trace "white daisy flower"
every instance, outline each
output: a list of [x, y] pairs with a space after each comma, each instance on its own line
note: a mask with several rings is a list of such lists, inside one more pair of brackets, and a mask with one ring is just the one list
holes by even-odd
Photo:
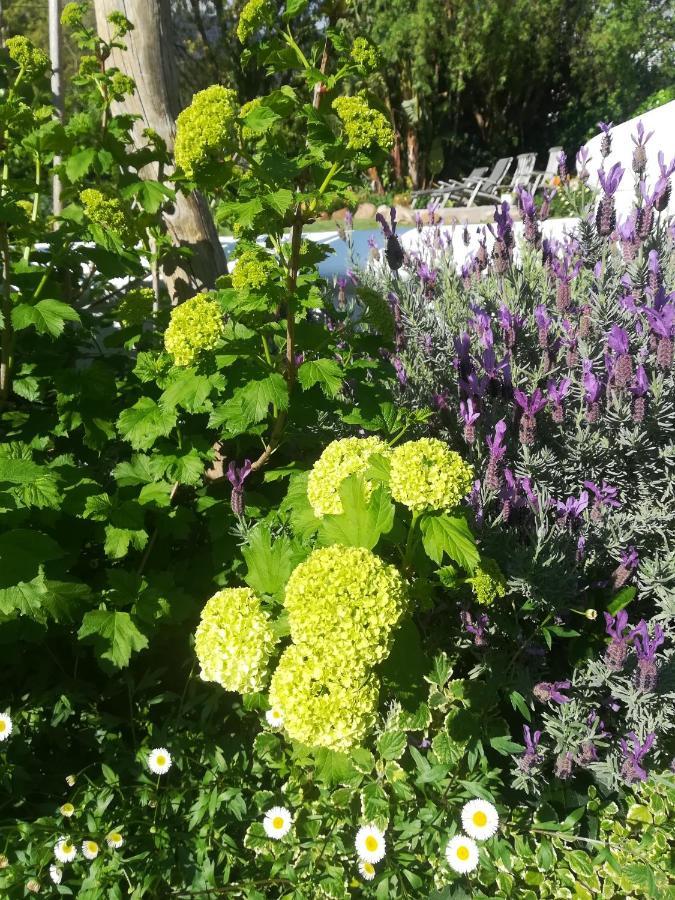
[[473, 839], [464, 835], [458, 835], [450, 839], [446, 848], [446, 857], [449, 864], [456, 872], [463, 874], [473, 871], [477, 867], [479, 860], [479, 854], [477, 845]]
[[94, 841], [89, 839], [84, 841], [82, 845], [82, 853], [85, 858], [89, 860], [93, 860], [98, 856], [99, 850], [99, 845]]
[[71, 775], [66, 776], [66, 782], [68, 786], [73, 787], [75, 785], [76, 781], [76, 776], [71, 774]]
[[266, 711], [265, 716], [267, 722], [269, 726], [275, 729], [278, 729], [284, 726], [284, 717], [282, 712], [278, 707], [274, 707]]
[[62, 870], [56, 865], [52, 864], [49, 868], [49, 875], [53, 883], [57, 885], [61, 884], [62, 878]]
[[359, 862], [359, 872], [362, 877], [367, 881], [371, 881], [374, 879], [376, 872], [375, 866], [371, 863], [363, 860]]
[[292, 817], [290, 811], [283, 807], [274, 807], [265, 814], [263, 821], [263, 827], [268, 837], [278, 840], [282, 838], [290, 831], [292, 823]]
[[355, 841], [355, 845], [359, 858], [363, 861], [371, 863], [377, 863], [384, 857], [386, 850], [386, 843], [383, 833], [373, 824], [361, 827], [357, 833]]
[[68, 838], [62, 837], [56, 844], [54, 848], [54, 854], [57, 860], [62, 863], [68, 863], [73, 861], [77, 855], [77, 850], [75, 846]]
[[75, 808], [73, 804], [69, 802], [65, 802], [59, 809], [61, 815], [68, 818], [72, 816], [75, 812]]
[[461, 818], [464, 831], [472, 838], [480, 841], [489, 839], [496, 833], [499, 822], [499, 818], [496, 808], [490, 803], [479, 798], [466, 803], [462, 810]]
[[0, 742], [4, 741], [11, 735], [13, 728], [13, 724], [10, 715], [4, 714], [0, 714]]
[[172, 759], [170, 753], [164, 748], [156, 748], [151, 751], [148, 757], [148, 767], [154, 774], [159, 775], [166, 774], [172, 766]]
[[116, 831], [112, 831], [107, 835], [106, 840], [109, 847], [113, 849], [118, 849], [122, 847], [124, 843], [124, 839], [121, 833]]

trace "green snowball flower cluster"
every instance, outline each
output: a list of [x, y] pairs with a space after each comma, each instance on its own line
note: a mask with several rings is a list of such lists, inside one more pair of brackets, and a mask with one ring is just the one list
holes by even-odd
[[236, 258], [236, 264], [231, 275], [233, 287], [237, 290], [251, 289], [258, 290], [263, 288], [278, 275], [278, 268], [274, 258], [260, 248], [250, 247], [242, 250]]
[[116, 313], [116, 317], [118, 321], [126, 325], [135, 325], [140, 326], [152, 316], [153, 307], [155, 296], [152, 288], [139, 288], [128, 291], [121, 300], [117, 307]]
[[178, 165], [188, 177], [193, 177], [209, 163], [216, 162], [232, 153], [237, 144], [237, 120], [239, 108], [235, 91], [219, 85], [212, 86], [195, 94], [190, 105], [180, 113], [176, 121], [175, 158]]
[[360, 95], [353, 96], [342, 96], [335, 99], [332, 105], [341, 121], [348, 140], [348, 148], [355, 150], [368, 150], [374, 147], [378, 147], [385, 150], [393, 145], [394, 135], [390, 124], [381, 112], [370, 107], [366, 99]]
[[112, 73], [110, 81], [110, 92], [112, 99], [119, 101], [128, 95], [132, 95], [135, 91], [135, 83], [133, 78], [120, 71], [116, 71]]
[[359, 66], [365, 70], [371, 71], [377, 68], [379, 61], [379, 55], [377, 50], [366, 38], [358, 37], [353, 43], [350, 53], [351, 59]]
[[75, 29], [81, 26], [88, 7], [88, 3], [78, 2], [70, 2], [65, 5], [61, 14], [61, 22], [63, 26]]
[[389, 655], [395, 629], [406, 607], [407, 596], [405, 582], [396, 568], [383, 562], [379, 557], [365, 548], [333, 545], [315, 550], [292, 573], [286, 586], [284, 605], [288, 611], [291, 636], [295, 644], [320, 657], [325, 665], [339, 667], [347, 661], [349, 666], [375, 666]]
[[31, 75], [41, 75], [50, 65], [50, 61], [48, 55], [42, 50], [38, 48], [27, 38], [21, 35], [19, 35], [8, 38], [5, 45], [11, 59], [25, 71]]
[[503, 597], [506, 592], [506, 580], [497, 563], [492, 558], [483, 557], [471, 577], [467, 579], [475, 596], [477, 602], [483, 605], [491, 605], [495, 599]]
[[391, 452], [390, 487], [392, 497], [415, 512], [430, 510], [447, 510], [456, 507], [471, 489], [473, 482], [473, 469], [459, 454], [449, 449], [445, 443], [435, 438], [424, 438], [404, 443]]
[[[262, 102], [262, 97], [256, 97], [242, 105], [239, 114], [240, 121], [244, 119], [246, 115], [254, 109], [260, 106]], [[261, 137], [259, 133], [248, 127], [243, 123], [241, 129], [242, 141], [248, 141], [253, 139], [256, 137]]]
[[[315, 514], [320, 517], [329, 514], [337, 515], [343, 512], [339, 493], [339, 489], [343, 481], [349, 476], [364, 473], [368, 468], [370, 457], [374, 454], [388, 455], [389, 450], [386, 444], [376, 437], [366, 438], [347, 438], [334, 441], [328, 445], [309, 473], [307, 495]], [[366, 492], [372, 491], [372, 483], [366, 482]]]
[[347, 659], [344, 666], [327, 669], [313, 656], [292, 644], [283, 653], [270, 685], [269, 700], [273, 708], [281, 709], [284, 719], [284, 726], [292, 739], [313, 747], [323, 747], [339, 751], [347, 751], [362, 741], [375, 722], [379, 692], [379, 680], [373, 673], [363, 669], [353, 669]]
[[269, 661], [275, 645], [276, 639], [268, 616], [262, 608], [260, 600], [253, 591], [247, 588], [229, 588], [220, 591], [210, 598], [203, 609], [195, 637], [195, 650], [201, 667], [200, 676], [203, 680], [215, 682], [227, 690], [244, 694], [262, 690], [267, 682]]
[[245, 5], [241, 11], [237, 27], [237, 35], [240, 42], [244, 43], [254, 34], [266, 25], [271, 25], [274, 20], [275, 11], [272, 3], [268, 0], [250, 0]]
[[187, 366], [193, 364], [202, 352], [214, 350], [224, 335], [224, 326], [221, 308], [215, 299], [203, 294], [199, 294], [184, 302], [172, 310], [170, 321], [164, 336], [165, 349], [173, 358], [175, 366]]
[[129, 224], [129, 217], [119, 200], [107, 196], [97, 189], [85, 189], [80, 194], [80, 200], [84, 207], [85, 214], [90, 221], [105, 230], [114, 232], [120, 235], [124, 241], [130, 243], [134, 241], [135, 235]]
[[284, 653], [272, 678], [269, 699], [272, 706], [282, 711], [287, 732], [291, 738], [309, 745], [344, 751], [362, 741], [375, 720], [380, 685], [372, 668], [388, 656], [396, 628], [407, 606], [407, 586], [398, 571], [365, 548], [334, 545], [314, 550], [292, 573], [286, 587], [284, 604], [288, 612], [292, 644]]

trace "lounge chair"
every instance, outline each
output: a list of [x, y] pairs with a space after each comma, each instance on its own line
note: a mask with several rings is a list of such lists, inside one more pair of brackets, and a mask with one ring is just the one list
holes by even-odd
[[557, 174], [558, 168], [558, 158], [563, 149], [562, 147], [558, 146], [549, 148], [549, 154], [547, 163], [544, 171], [534, 171], [533, 174], [535, 177], [532, 190], [533, 194], [541, 188], [547, 187]]
[[487, 171], [487, 167], [476, 167], [461, 181], [455, 180], [445, 181], [439, 180], [438, 184], [424, 190], [420, 190], [412, 192], [412, 207], [415, 208], [418, 200], [423, 199], [427, 202], [438, 201], [441, 208], [445, 205], [452, 194], [458, 190], [467, 189], [473, 186], [484, 177]]
[[497, 160], [491, 173], [463, 192], [469, 197], [465, 206], [470, 207], [476, 198], [487, 199], [491, 202], [499, 198], [499, 194], [511, 165], [514, 157], [508, 157]]
[[515, 192], [518, 187], [528, 188], [533, 180], [535, 170], [537, 153], [525, 153], [517, 156], [516, 168], [509, 187], [511, 192]]

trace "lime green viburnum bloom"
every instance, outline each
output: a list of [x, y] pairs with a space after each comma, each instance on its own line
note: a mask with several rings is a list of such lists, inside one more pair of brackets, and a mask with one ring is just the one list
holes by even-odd
[[97, 189], [85, 189], [80, 194], [80, 200], [83, 205], [86, 216], [93, 223], [105, 230], [117, 233], [127, 242], [133, 242], [135, 237], [132, 226], [130, 227], [128, 215], [119, 200], [107, 196]]
[[[329, 514], [337, 515], [343, 512], [339, 492], [340, 485], [348, 476], [364, 473], [368, 468], [370, 457], [374, 454], [389, 455], [389, 447], [376, 436], [366, 438], [346, 438], [333, 441], [325, 449], [309, 473], [307, 496], [315, 514], [320, 517]], [[368, 492], [372, 491], [372, 484], [367, 481], [366, 486]]]
[[379, 692], [379, 680], [373, 673], [361, 667], [353, 666], [349, 658], [345, 658], [341, 666], [325, 666], [319, 658], [292, 644], [284, 652], [271, 680], [269, 699], [272, 708], [280, 709], [284, 718], [284, 727], [292, 739], [312, 747], [322, 747], [343, 752], [361, 743], [375, 722]]
[[266, 25], [272, 25], [275, 15], [275, 5], [268, 0], [250, 0], [245, 5], [241, 11], [237, 27], [237, 35], [240, 42], [244, 43], [254, 34]]
[[194, 177], [204, 166], [230, 156], [236, 148], [238, 142], [237, 129], [237, 120], [239, 109], [236, 92], [220, 85], [214, 85], [195, 94], [190, 105], [179, 114], [176, 121], [176, 135], [174, 151], [176, 163], [188, 177]]
[[225, 588], [209, 599], [202, 611], [201, 618], [195, 634], [195, 650], [201, 668], [200, 677], [204, 680], [218, 683], [226, 690], [244, 694], [262, 690], [267, 683], [269, 662], [276, 640], [269, 617], [262, 608], [260, 598], [249, 588]]
[[377, 49], [365, 38], [359, 37], [354, 40], [350, 53], [351, 59], [359, 66], [366, 70], [373, 70], [377, 68], [379, 60], [379, 55]]
[[12, 60], [29, 74], [36, 75], [41, 74], [50, 67], [50, 61], [48, 55], [42, 50], [38, 48], [27, 38], [21, 35], [17, 35], [7, 39], [5, 45], [9, 55]]
[[290, 631], [294, 643], [337, 667], [354, 665], [375, 666], [389, 655], [396, 627], [407, 607], [407, 593], [405, 581], [395, 567], [387, 564], [368, 549], [333, 545], [315, 550], [292, 573], [286, 585], [284, 604], [288, 612]]
[[354, 150], [368, 150], [375, 146], [387, 151], [394, 143], [394, 135], [390, 124], [380, 111], [370, 107], [366, 99], [360, 95], [353, 96], [342, 96], [335, 99], [332, 105], [341, 121], [348, 140], [348, 148]]
[[61, 14], [61, 24], [70, 28], [76, 28], [80, 27], [88, 8], [88, 4], [81, 2], [69, 2], [64, 7]]
[[506, 580], [497, 563], [493, 559], [484, 557], [477, 566], [472, 577], [467, 579], [478, 603], [489, 606], [496, 599], [504, 596], [506, 592]]
[[218, 345], [224, 334], [224, 323], [221, 309], [217, 301], [205, 294], [198, 294], [173, 309], [164, 337], [165, 348], [173, 358], [175, 366], [187, 366], [193, 364], [202, 352], [211, 351]]
[[249, 248], [243, 250], [236, 259], [236, 263], [231, 275], [233, 287], [237, 290], [251, 289], [258, 290], [264, 287], [278, 275], [278, 268], [274, 258], [261, 249]]
[[448, 510], [456, 507], [471, 489], [473, 482], [473, 469], [459, 454], [449, 449], [443, 441], [433, 438], [423, 438], [416, 441], [407, 442], [394, 449], [391, 454], [390, 487], [392, 497], [415, 512], [434, 510]]
[[[249, 112], [261, 105], [263, 97], [257, 97], [243, 104], [239, 112], [239, 119], [243, 120]], [[259, 132], [256, 132], [242, 123], [241, 128], [242, 141], [248, 141], [261, 136]]]
[[116, 315], [117, 320], [126, 325], [142, 325], [152, 314], [155, 297], [154, 292], [152, 288], [139, 288], [128, 291], [121, 300], [117, 306]]

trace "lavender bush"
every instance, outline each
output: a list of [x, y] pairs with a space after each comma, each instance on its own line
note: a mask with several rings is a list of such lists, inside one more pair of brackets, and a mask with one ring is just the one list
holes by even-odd
[[[478, 653], [472, 677], [497, 677], [527, 720], [524, 751], [515, 761], [515, 786], [538, 792], [553, 772], [560, 779], [591, 775], [608, 788], [642, 781], [648, 770], [668, 767], [674, 754], [675, 706], [672, 629], [675, 622], [675, 383], [673, 373], [675, 315], [675, 224], [665, 216], [675, 164], [659, 156], [659, 176], [653, 185], [645, 180], [648, 135], [640, 126], [634, 138], [635, 205], [626, 218], [617, 217], [614, 197], [623, 179], [631, 177], [619, 164], [605, 169], [612, 124], [600, 124], [604, 136], [597, 198], [585, 185], [593, 162], [583, 150], [577, 155], [578, 178], [573, 197], [581, 215], [576, 229], [559, 240], [541, 238], [542, 210], [524, 189], [518, 193], [524, 237], [517, 247], [509, 204], [496, 207], [490, 252], [487, 232], [457, 273], [448, 230], [434, 222], [422, 231], [419, 250], [407, 255], [399, 272], [379, 264], [363, 273], [362, 279], [388, 296], [397, 324], [397, 369], [401, 402], [415, 409], [434, 408], [430, 427], [470, 458], [478, 475], [471, 498], [485, 554], [495, 559], [507, 577], [507, 598], [487, 611], [464, 609], [462, 622]], [[561, 159], [561, 192], [568, 190], [567, 162]]]

